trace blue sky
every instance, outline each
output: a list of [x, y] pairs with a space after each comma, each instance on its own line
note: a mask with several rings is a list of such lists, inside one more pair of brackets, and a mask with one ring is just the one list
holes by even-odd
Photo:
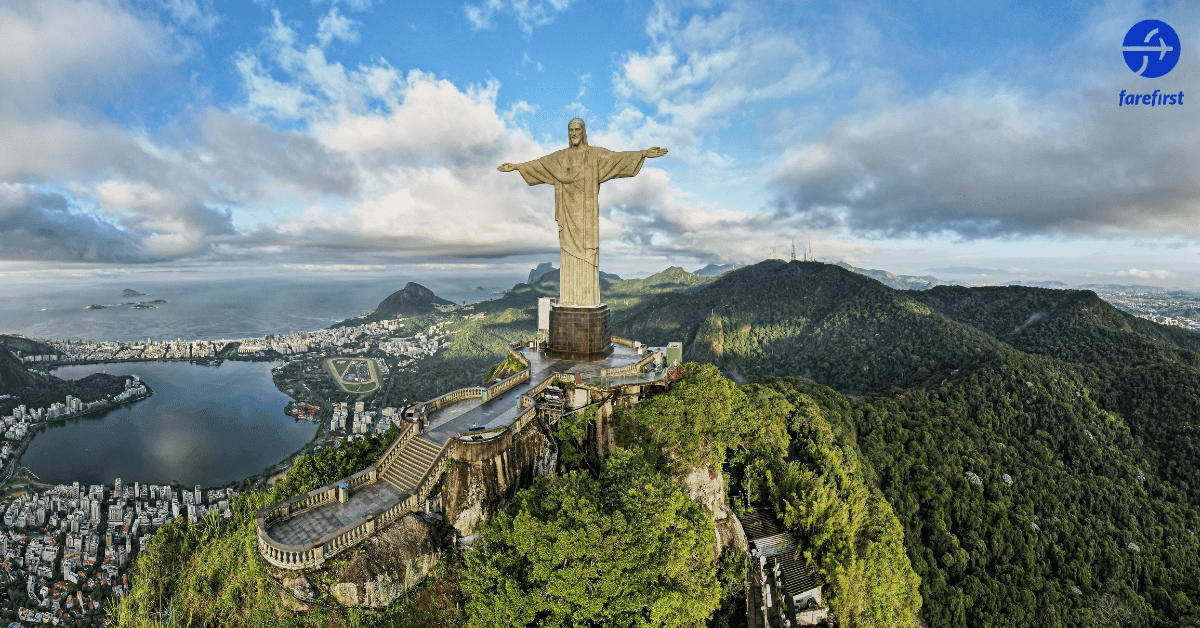
[[[565, 146], [567, 121], [583, 117], [591, 143], [619, 151], [664, 146], [671, 153], [648, 163], [637, 178], [610, 181], [601, 188], [601, 268], [630, 276], [677, 266], [756, 261], [806, 245], [822, 260], [979, 283], [1055, 279], [1073, 283], [1138, 283], [1195, 289], [1200, 285], [1200, 66], [1200, 15], [1194, 5], [1126, 2], [841, 3], [805, 2], [603, 2], [523, 0], [426, 3], [380, 1], [12, 0], [0, 11], [0, 74], [0, 275], [13, 279], [190, 271], [223, 275], [330, 274], [523, 273], [539, 261], [558, 260], [552, 190], [494, 170], [499, 163], [530, 160]], [[1141, 19], [1163, 19], [1179, 33], [1182, 57], [1174, 71], [1153, 80], [1134, 75], [1121, 58], [1124, 33]], [[1118, 106], [1118, 94], [1151, 92], [1185, 93], [1184, 105], [1161, 107]]]

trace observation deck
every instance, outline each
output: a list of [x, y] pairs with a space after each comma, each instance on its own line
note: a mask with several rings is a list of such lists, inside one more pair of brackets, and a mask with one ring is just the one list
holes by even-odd
[[287, 569], [318, 567], [323, 561], [369, 537], [391, 521], [421, 508], [429, 499], [455, 449], [522, 431], [536, 416], [535, 397], [557, 377], [572, 384], [605, 388], [658, 381], [666, 371], [643, 372], [656, 361], [662, 362], [662, 351], [638, 350], [636, 343], [613, 337], [614, 351], [603, 359], [583, 362], [549, 357], [519, 343], [510, 344], [509, 353], [527, 367], [522, 371], [488, 387], [463, 388], [408, 408], [401, 433], [374, 466], [298, 497], [259, 509], [257, 516], [259, 549], [270, 564]]

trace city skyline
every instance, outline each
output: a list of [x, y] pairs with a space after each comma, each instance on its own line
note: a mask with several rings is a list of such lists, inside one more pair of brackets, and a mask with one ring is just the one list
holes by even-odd
[[[1127, 2], [1076, 4], [997, 3], [971, 8], [880, 3], [862, 9], [822, 3], [729, 2], [640, 4], [485, 0], [447, 5], [410, 6], [365, 0], [289, 4], [173, 0], [152, 4], [46, 0], [0, 7], [0, 36], [19, 44], [0, 60], [0, 127], [12, 149], [0, 155], [0, 276], [16, 281], [60, 277], [274, 276], [300, 272], [321, 275], [523, 275], [538, 262], [558, 259], [552, 196], [494, 171], [499, 163], [528, 160], [566, 146], [566, 121], [585, 118], [591, 144], [618, 150], [668, 147], [638, 178], [608, 183], [600, 193], [601, 269], [632, 277], [676, 266], [751, 262], [806, 247], [821, 260], [979, 284], [1017, 280], [1139, 284], [1194, 289], [1200, 276], [1200, 194], [1196, 82], [1200, 21], [1195, 7]], [[1180, 35], [1181, 58], [1171, 73], [1150, 80], [1133, 74], [1120, 54], [1125, 31], [1143, 19], [1163, 19]], [[1119, 93], [1185, 92], [1184, 104], [1167, 107], [1123, 107]]]

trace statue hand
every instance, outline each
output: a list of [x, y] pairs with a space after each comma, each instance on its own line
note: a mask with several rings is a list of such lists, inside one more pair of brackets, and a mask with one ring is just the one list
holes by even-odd
[[511, 163], [504, 163], [498, 167], [498, 170], [502, 172], [510, 172], [517, 169], [515, 165]]
[[655, 158], [660, 157], [666, 154], [669, 150], [658, 147], [653, 147], [643, 151], [643, 154], [648, 158]]

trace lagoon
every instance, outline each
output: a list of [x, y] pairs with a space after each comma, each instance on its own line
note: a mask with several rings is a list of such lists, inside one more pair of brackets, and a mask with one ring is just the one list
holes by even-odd
[[21, 461], [45, 483], [112, 484], [116, 477], [127, 483], [200, 485], [207, 488], [224, 485], [258, 473], [301, 448], [317, 434], [317, 423], [295, 419], [282, 412], [290, 399], [274, 386], [270, 369], [279, 363], [226, 361], [216, 367], [186, 362], [157, 362], [150, 361], [66, 366], [53, 371], [56, 376], [74, 380], [96, 372], [139, 375], [153, 390], [152, 397], [101, 413], [57, 423], [36, 433]]

